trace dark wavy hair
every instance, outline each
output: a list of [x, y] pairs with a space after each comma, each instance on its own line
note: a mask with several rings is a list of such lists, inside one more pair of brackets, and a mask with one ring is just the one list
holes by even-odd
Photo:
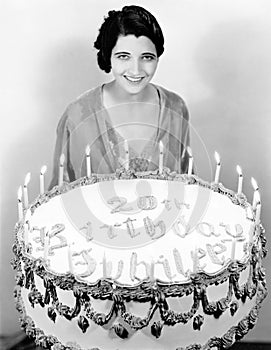
[[164, 39], [162, 31], [155, 17], [149, 12], [140, 6], [133, 5], [129, 6], [124, 6], [121, 11], [117, 11], [113, 10], [108, 12], [108, 16], [104, 18], [104, 22], [99, 30], [99, 33], [93, 46], [98, 50], [97, 59], [99, 67], [107, 73], [111, 72], [111, 56], [112, 50], [116, 44], [119, 35], [125, 36], [131, 34], [137, 37], [142, 36], [148, 37], [153, 43], [155, 45], [158, 57], [160, 57], [164, 51]]

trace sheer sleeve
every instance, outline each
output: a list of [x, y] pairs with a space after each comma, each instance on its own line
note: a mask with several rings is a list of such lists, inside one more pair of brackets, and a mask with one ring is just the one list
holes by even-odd
[[55, 147], [54, 154], [53, 165], [52, 178], [48, 190], [52, 189], [52, 188], [58, 184], [59, 170], [59, 163], [61, 154], [64, 154], [65, 158], [64, 167], [64, 181], [70, 182], [75, 180], [75, 172], [71, 161], [70, 152], [70, 145], [71, 137], [70, 139], [72, 129], [71, 127], [71, 123], [68, 117], [68, 110], [66, 110], [59, 122], [57, 128], [57, 134]]
[[190, 147], [190, 132], [189, 113], [185, 103], [181, 97], [175, 94], [172, 94], [171, 101], [171, 120], [169, 133], [170, 135], [170, 152], [175, 161], [172, 161], [172, 168], [179, 173], [188, 173], [189, 158], [189, 154], [187, 148]]

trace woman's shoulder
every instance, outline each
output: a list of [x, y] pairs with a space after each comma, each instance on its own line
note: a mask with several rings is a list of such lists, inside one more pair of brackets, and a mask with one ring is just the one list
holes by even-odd
[[86, 91], [81, 94], [70, 103], [67, 106], [63, 117], [68, 122], [75, 125], [81, 122], [85, 119], [89, 117], [102, 110], [101, 95], [101, 86], [96, 86]]
[[167, 108], [170, 108], [176, 111], [180, 111], [180, 108], [185, 110], [187, 109], [186, 104], [184, 100], [180, 95], [173, 91], [167, 89], [160, 85], [154, 84], [154, 85], [158, 90], [160, 94], [162, 100]]

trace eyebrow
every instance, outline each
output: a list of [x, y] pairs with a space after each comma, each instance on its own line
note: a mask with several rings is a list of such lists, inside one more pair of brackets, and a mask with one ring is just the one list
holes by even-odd
[[[114, 55], [114, 56], [122, 54], [126, 54], [129, 55], [130, 53], [131, 52], [120, 51], [118, 53], [117, 51]], [[149, 55], [155, 57], [157, 56], [153, 53], [151, 52], [143, 52], [142, 55]]]
[[113, 55], [126, 54], [131, 54], [129, 52], [121, 51], [117, 52]]

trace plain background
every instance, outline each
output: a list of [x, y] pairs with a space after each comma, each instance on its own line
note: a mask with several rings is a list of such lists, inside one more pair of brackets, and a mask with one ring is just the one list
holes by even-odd
[[[19, 330], [18, 314], [14, 307], [12, 292], [14, 285], [14, 274], [10, 266], [12, 255], [13, 229], [17, 219], [17, 192], [19, 185], [23, 184], [26, 173], [30, 171], [32, 176], [29, 188], [31, 201], [38, 193], [39, 170], [43, 164], [48, 165], [47, 182], [51, 174], [57, 123], [67, 105], [84, 91], [112, 78], [100, 71], [96, 63], [96, 52], [92, 46], [104, 17], [110, 9], [118, 9], [127, 4], [136, 4], [144, 6], [156, 16], [163, 30], [165, 38], [165, 51], [160, 60], [158, 70], [153, 81], [181, 95], [187, 103], [192, 123], [192, 146], [198, 173], [204, 180], [211, 180], [215, 169], [214, 150], [218, 151], [222, 159], [221, 180], [226, 187], [236, 189], [237, 181], [236, 164], [241, 165], [244, 175], [244, 191], [251, 202], [253, 193], [250, 181], [252, 175], [258, 182], [263, 203], [262, 218], [270, 248], [271, 218], [270, 213], [271, 203], [270, 179], [271, 161], [271, 39], [271, 4], [269, 0], [170, 0], [166, 1], [148, 0], [135, 1], [105, 0], [2, 0], [0, 17], [1, 121], [0, 147], [1, 163], [1, 318], [0, 335], [9, 335]], [[270, 316], [271, 312], [270, 297], [263, 304], [258, 323], [245, 339], [256, 341], [271, 341]], [[268, 285], [270, 290], [271, 253], [265, 261]]]

